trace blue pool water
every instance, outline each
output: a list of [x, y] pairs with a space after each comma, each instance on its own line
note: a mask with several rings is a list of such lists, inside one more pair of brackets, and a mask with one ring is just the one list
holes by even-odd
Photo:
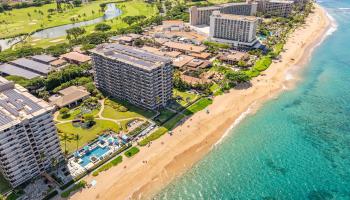
[[79, 164], [84, 167], [91, 162], [91, 157], [94, 156], [98, 158], [98, 159], [104, 155], [109, 149], [108, 147], [102, 148], [98, 146], [92, 150], [88, 153], [86, 154], [81, 158], [83, 162]]
[[231, 133], [228, 137], [190, 170], [172, 183], [157, 195], [154, 199], [244, 199], [261, 200], [265, 199], [288, 200], [325, 200], [329, 199], [340, 200], [350, 200], [350, 194], [350, 0], [322, 0], [321, 4], [337, 22], [337, 31], [327, 38], [315, 51], [310, 62], [303, 73], [303, 80], [296, 89], [284, 93], [277, 99], [269, 102], [253, 116], [248, 117], [238, 126]]

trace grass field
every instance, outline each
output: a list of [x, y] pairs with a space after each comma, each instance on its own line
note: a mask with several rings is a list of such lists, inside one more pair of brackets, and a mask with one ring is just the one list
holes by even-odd
[[[150, 17], [155, 15], [159, 13], [155, 5], [148, 4], [143, 1], [139, 0], [132, 0], [134, 1], [124, 2], [116, 4], [118, 8], [122, 10], [122, 15], [114, 19], [109, 20], [104, 22], [112, 27], [112, 30], [116, 30], [119, 28], [124, 28], [130, 26], [121, 20], [123, 18], [127, 16], [136, 16], [143, 15], [147, 17]], [[95, 25], [91, 25], [86, 27], [87, 32], [90, 33], [94, 31], [94, 29]]]
[[50, 9], [56, 9], [56, 3], [47, 4], [40, 7], [33, 7], [18, 9], [14, 9], [11, 11], [3, 13], [0, 13], [0, 17], [1, 21], [0, 26], [0, 37], [3, 38], [11, 37], [19, 34], [23, 34], [30, 33], [36, 30], [46, 28], [72, 23], [71, 18], [75, 18], [80, 21], [84, 21], [94, 19], [103, 16], [104, 12], [99, 12], [100, 8], [99, 4], [106, 2], [112, 2], [112, 0], [99, 0], [84, 4], [80, 7], [75, 7], [71, 9], [67, 9], [61, 13], [53, 12], [50, 18], [48, 16], [51, 14], [47, 11]]
[[[109, 24], [112, 28], [112, 30], [116, 30], [120, 28], [124, 28], [128, 26], [128, 24], [124, 23], [122, 20], [123, 17], [128, 16], [133, 16], [144, 15], [148, 17], [152, 16], [158, 13], [156, 6], [151, 5], [139, 0], [135, 0], [131, 1], [118, 3], [116, 5], [118, 8], [122, 10], [122, 15], [114, 19], [108, 20], [103, 23]], [[50, 46], [62, 43], [67, 42], [66, 38], [64, 37], [44, 39], [34, 38], [30, 37], [26, 40], [26, 44], [29, 44], [33, 46], [38, 47], [46, 48]], [[95, 25], [92, 25], [84, 27], [87, 33], [91, 33], [95, 31], [94, 30]], [[99, 9], [99, 5], [96, 5], [96, 8]], [[20, 46], [20, 44], [19, 44], [15, 46]], [[1, 30], [1, 25], [0, 27], [0, 32]], [[1, 36], [1, 31], [0, 34]]]
[[185, 115], [191, 115], [199, 111], [204, 109], [205, 108], [209, 105], [212, 104], [212, 100], [208, 98], [203, 98], [201, 99], [192, 105], [187, 108], [184, 112]]
[[[120, 101], [116, 100], [106, 100], [105, 107], [102, 113], [102, 116], [108, 118], [119, 120], [119, 119], [136, 118], [138, 117], [143, 118], [148, 118], [152, 117], [155, 113], [151, 111], [140, 108], [125, 102]], [[129, 109], [125, 112], [121, 112], [114, 108], [112, 107], [115, 106], [119, 106], [121, 105]]]
[[139, 148], [135, 147], [132, 147], [132, 148], [125, 152], [124, 155], [129, 158], [133, 156], [139, 152], [140, 151]]
[[[59, 134], [61, 139], [63, 135], [62, 133], [66, 133], [70, 138], [66, 143], [67, 149], [69, 154], [70, 153], [71, 153], [77, 149], [77, 142], [74, 138], [74, 137], [77, 133], [81, 138], [78, 142], [78, 148], [82, 147], [83, 146], [87, 143], [93, 140], [104, 131], [108, 129], [112, 129], [113, 131], [117, 132], [120, 130], [119, 126], [115, 123], [111, 121], [106, 120], [102, 120], [96, 119], [96, 124], [92, 127], [88, 129], [86, 129], [79, 127], [74, 127], [71, 122], [64, 123], [58, 124], [56, 125], [58, 130], [61, 132], [63, 132]], [[62, 149], [64, 149], [65, 143], [63, 140], [61, 140], [61, 143]]]
[[170, 108], [175, 110], [178, 111], [182, 110], [184, 108], [190, 103], [194, 102], [195, 100], [199, 98], [199, 97], [197, 94], [191, 93], [187, 91], [185, 91], [183, 92], [176, 89], [174, 89], [173, 92], [173, 98], [174, 100], [172, 102], [169, 106]]
[[[69, 117], [66, 118], [62, 118], [62, 116], [60, 113], [57, 118], [59, 121], [66, 121], [75, 119], [80, 113], [81, 115], [81, 109], [80, 111], [79, 107], [75, 109], [74, 109], [69, 112]], [[92, 112], [88, 113], [93, 115], [94, 115], [94, 116], [98, 114], [99, 110], [97, 109], [93, 110], [92, 111]]]
[[170, 130], [174, 128], [178, 122], [184, 118], [184, 115], [180, 114], [179, 114], [175, 116], [169, 120], [165, 123], [163, 125], [166, 129]]
[[175, 113], [167, 109], [164, 109], [160, 111], [160, 115], [155, 118], [155, 122], [156, 121], [160, 123], [162, 123], [169, 119], [171, 117], [175, 115]]

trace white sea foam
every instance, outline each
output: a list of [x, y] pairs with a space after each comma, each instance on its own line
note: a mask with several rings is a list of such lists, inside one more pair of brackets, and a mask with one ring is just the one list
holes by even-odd
[[350, 8], [348, 7], [344, 7], [340, 8], [337, 9], [341, 10], [350, 10]]
[[291, 72], [287, 72], [285, 76], [285, 80], [290, 81], [288, 80], [293, 80], [294, 78], [293, 74]]
[[247, 110], [242, 113], [241, 114], [233, 123], [226, 131], [224, 134], [213, 146], [214, 147], [221, 143], [225, 137], [229, 134], [231, 130], [235, 127], [246, 117], [251, 113], [253, 107], [256, 103], [257, 102], [253, 102], [248, 108]]

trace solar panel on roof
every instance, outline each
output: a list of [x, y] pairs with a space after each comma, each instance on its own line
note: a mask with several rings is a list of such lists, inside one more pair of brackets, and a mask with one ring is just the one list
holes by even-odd
[[11, 118], [5, 115], [5, 113], [0, 110], [0, 125], [4, 125], [9, 123], [13, 120]]
[[36, 111], [41, 109], [42, 107], [32, 100], [25, 96], [19, 93], [14, 90], [8, 90], [3, 92], [3, 94], [7, 96], [9, 98], [10, 102], [11, 103], [18, 99], [20, 99], [24, 102], [22, 102], [22, 107], [27, 106], [31, 108], [30, 113], [32, 113]]
[[21, 58], [16, 60], [10, 62], [10, 63], [27, 69], [32, 70], [35, 72], [44, 74], [48, 74], [51, 70], [52, 69], [50, 65], [45, 64], [31, 60], [25, 58]]
[[40, 74], [24, 69], [23, 68], [8, 64], [7, 62], [6, 64], [0, 65], [0, 72], [1, 72], [8, 75], [13, 75], [20, 76], [25, 78], [30, 79], [40, 76]]

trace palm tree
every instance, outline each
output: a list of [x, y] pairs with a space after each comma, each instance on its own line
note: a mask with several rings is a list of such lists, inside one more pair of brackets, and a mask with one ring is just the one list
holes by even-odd
[[76, 140], [76, 146], [77, 144], [76, 149], [77, 151], [79, 147], [79, 141], [83, 138], [78, 134], [77, 133], [74, 137], [75, 142]]
[[66, 156], [67, 150], [66, 144], [68, 140], [69, 142], [71, 139], [72, 138], [68, 136], [67, 133], [62, 133], [64, 134], [60, 134], [60, 137], [63, 142], [64, 140], [64, 153]]

